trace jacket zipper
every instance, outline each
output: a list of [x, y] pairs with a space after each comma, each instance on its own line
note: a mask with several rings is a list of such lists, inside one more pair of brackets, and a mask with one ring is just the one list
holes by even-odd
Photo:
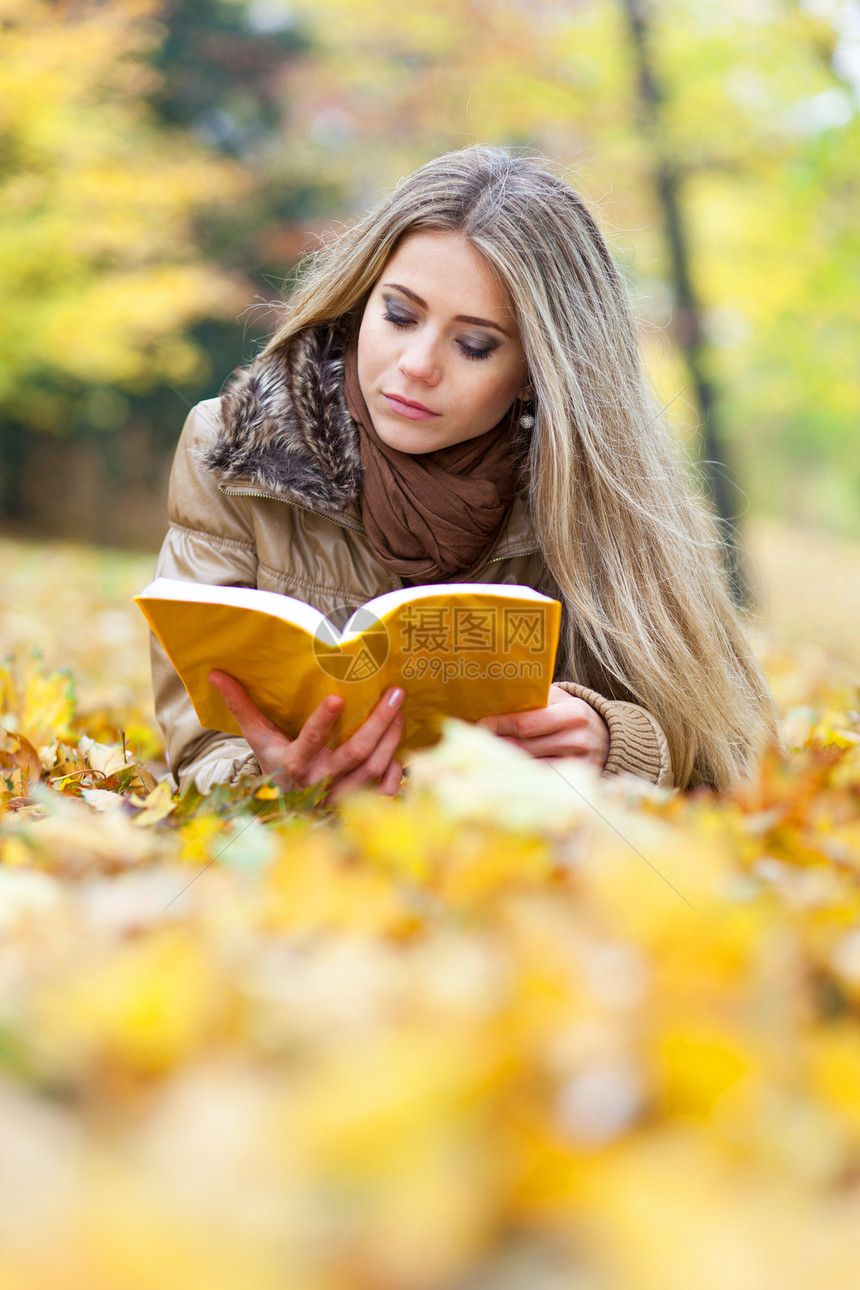
[[503, 555], [489, 558], [485, 563], [499, 562], [510, 559], [519, 558], [527, 555], [534, 554], [539, 552], [539, 548], [535, 547], [521, 551], [510, 552]]
[[219, 485], [219, 491], [226, 496], [251, 497], [277, 501], [289, 505], [318, 517], [328, 520], [337, 525], [366, 537], [366, 531], [358, 526], [346, 523], [289, 499], [272, 494], [254, 490], [230, 489]]

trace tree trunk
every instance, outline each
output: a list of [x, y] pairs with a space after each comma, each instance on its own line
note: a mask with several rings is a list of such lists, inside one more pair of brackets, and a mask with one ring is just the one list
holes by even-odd
[[654, 162], [654, 186], [663, 217], [675, 302], [674, 330], [690, 372], [700, 419], [706, 476], [722, 533], [725, 560], [736, 604], [748, 605], [750, 594], [732, 517], [731, 478], [727, 454], [719, 433], [714, 388], [706, 373], [704, 354], [706, 347], [701, 328], [701, 309], [691, 277], [689, 244], [681, 208], [682, 176], [677, 165], [668, 154], [662, 138], [661, 117], [663, 94], [651, 56], [648, 0], [621, 0], [632, 45], [636, 71], [638, 102], [642, 132], [648, 141]]

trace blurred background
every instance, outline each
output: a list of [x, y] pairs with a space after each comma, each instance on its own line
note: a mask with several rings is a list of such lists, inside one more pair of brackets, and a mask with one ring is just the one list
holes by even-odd
[[860, 4], [847, 0], [415, 0], [128, 0], [59, 2], [0, 0], [0, 299], [0, 527], [8, 542], [54, 539], [153, 552], [162, 537], [171, 454], [189, 406], [218, 392], [233, 369], [254, 357], [299, 260], [326, 230], [370, 207], [397, 178], [442, 151], [479, 141], [542, 152], [595, 207], [634, 293], [650, 375], [690, 457], [704, 461], [721, 512], [740, 524], [765, 620], [776, 596], [781, 620], [805, 631], [812, 613], [800, 585], [836, 606], [827, 643], [854, 649], [860, 570], [860, 344]]

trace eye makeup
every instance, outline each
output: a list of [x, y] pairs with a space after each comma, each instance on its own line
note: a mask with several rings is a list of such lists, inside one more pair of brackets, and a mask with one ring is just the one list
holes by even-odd
[[385, 311], [382, 316], [384, 320], [396, 326], [401, 327], [407, 326], [415, 322], [415, 318], [408, 314], [399, 311], [392, 307], [392, 303], [390, 299], [385, 297]]
[[461, 351], [467, 359], [478, 361], [489, 358], [490, 356], [498, 347], [497, 343], [492, 343], [480, 345], [475, 344], [463, 339], [458, 339], [457, 343]]
[[[499, 346], [499, 342], [489, 337], [476, 336], [472, 337], [458, 338], [456, 342], [462, 354], [470, 360], [480, 361], [489, 357]], [[401, 303], [390, 296], [384, 294], [383, 299], [385, 311], [382, 315], [383, 320], [399, 328], [404, 328], [412, 325], [418, 321], [412, 314], [402, 309]]]

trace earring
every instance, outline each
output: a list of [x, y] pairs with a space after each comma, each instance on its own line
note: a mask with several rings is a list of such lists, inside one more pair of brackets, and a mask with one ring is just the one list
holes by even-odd
[[524, 393], [521, 397], [522, 402], [525, 406], [525, 410], [519, 419], [519, 425], [524, 430], [531, 430], [535, 424], [535, 417], [532, 411], [536, 408], [535, 396], [533, 390], [530, 385], [525, 388]]

